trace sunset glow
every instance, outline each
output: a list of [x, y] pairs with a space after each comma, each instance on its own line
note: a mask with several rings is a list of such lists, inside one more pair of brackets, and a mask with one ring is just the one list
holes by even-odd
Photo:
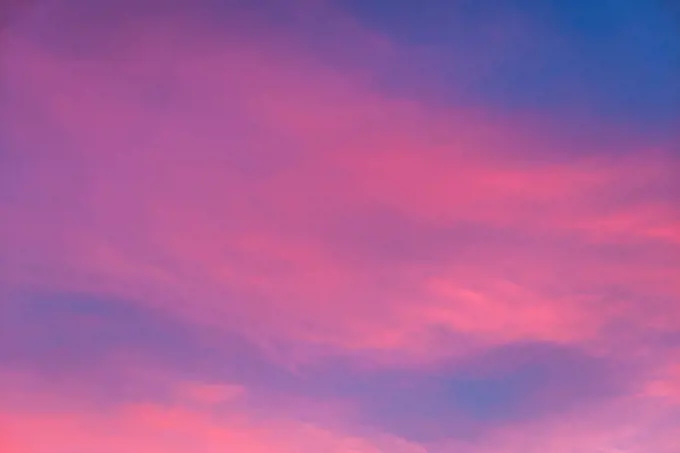
[[665, 0], [250, 0], [38, 0], [9, 2], [0, 19], [0, 453], [680, 453], [680, 8]]

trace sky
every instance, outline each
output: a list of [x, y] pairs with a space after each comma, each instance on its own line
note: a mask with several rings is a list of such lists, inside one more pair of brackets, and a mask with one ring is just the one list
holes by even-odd
[[1, 453], [680, 453], [680, 168], [680, 6], [670, 0], [13, 0], [0, 7], [0, 447]]

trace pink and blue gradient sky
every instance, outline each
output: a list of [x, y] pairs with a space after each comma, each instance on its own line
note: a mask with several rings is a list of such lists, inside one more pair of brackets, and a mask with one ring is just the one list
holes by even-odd
[[680, 170], [680, 16], [673, 2], [661, 0], [428, 0], [226, 0], [37, 0], [11, 3], [0, 15], [0, 316], [0, 453], [680, 453], [680, 213], [677, 175]]

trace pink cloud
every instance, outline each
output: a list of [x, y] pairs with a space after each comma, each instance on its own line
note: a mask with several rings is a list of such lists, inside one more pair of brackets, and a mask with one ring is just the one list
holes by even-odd
[[[2, 234], [13, 257], [12, 280], [113, 293], [165, 306], [199, 321], [247, 330], [252, 335], [354, 348], [409, 349], [435, 325], [487, 339], [591, 340], [609, 315], [597, 306], [599, 286], [627, 284], [621, 277], [631, 278], [636, 290], [656, 292], [672, 287], [667, 266], [606, 259], [588, 251], [564, 254], [562, 240], [575, 237], [584, 245], [609, 241], [627, 244], [653, 240], [674, 247], [677, 213], [670, 201], [626, 201], [617, 195], [672, 177], [673, 160], [663, 152], [652, 158], [605, 159], [575, 158], [568, 163], [530, 162], [515, 158], [530, 149], [551, 146], [550, 138], [516, 133], [476, 112], [467, 119], [465, 111], [440, 112], [371, 92], [368, 74], [348, 72], [316, 62], [312, 56], [281, 50], [268, 40], [239, 42], [182, 28], [181, 23], [127, 29], [112, 39], [114, 50], [97, 60], [79, 61], [47, 54], [27, 41], [17, 40], [9, 52], [5, 82], [15, 91], [14, 110], [26, 112], [10, 118], [12, 147], [25, 150], [12, 201], [1, 206], [9, 221]], [[423, 225], [421, 234], [467, 222], [501, 231], [495, 248], [481, 248], [461, 262], [454, 257], [420, 265], [361, 262], [362, 249], [348, 249], [340, 256], [326, 237], [327, 226], [375, 209], [389, 210]], [[524, 253], [502, 236], [515, 231], [548, 239]], [[558, 294], [549, 288], [565, 277], [584, 293]], [[165, 52], [160, 42], [181, 39], [184, 46]], [[515, 282], [498, 262], [515, 262]], [[225, 303], [236, 294], [248, 303]], [[165, 87], [166, 93], [152, 94], [157, 86]], [[34, 135], [35, 127], [42, 127], [46, 134]], [[566, 265], [570, 273], [556, 276]]]
[[186, 395], [188, 399], [202, 404], [213, 405], [230, 401], [237, 398], [243, 394], [245, 390], [242, 386], [236, 385], [213, 384], [199, 383], [190, 383], [183, 387], [182, 393]]
[[[422, 446], [364, 424], [360, 411], [371, 395], [323, 397], [323, 389], [282, 396], [264, 410], [255, 402], [287, 387], [260, 389], [218, 376], [176, 377], [169, 368], [146, 374], [143, 354], [126, 344], [87, 352], [104, 357], [86, 373], [67, 376], [49, 392], [32, 394], [46, 379], [0, 378], [0, 448], [12, 453], [161, 452], [305, 453], [314, 451], [371, 453], [478, 452], [641, 452], [672, 453], [678, 437], [667, 428], [679, 391], [668, 357], [679, 322], [679, 217], [674, 179], [679, 159], [670, 150], [645, 148], [614, 158], [611, 148], [587, 155], [576, 149], [563, 160], [555, 156], [572, 146], [533, 126], [543, 119], [521, 117], [507, 120], [491, 110], [453, 106], [442, 108], [378, 91], [375, 75], [400, 57], [392, 45], [346, 17], [329, 21], [351, 40], [352, 55], [332, 64], [306, 46], [296, 32], [270, 31], [255, 18], [256, 31], [220, 32], [171, 15], [159, 20], [124, 21], [119, 30], [99, 38], [87, 58], [79, 58], [17, 33], [6, 39], [0, 76], [2, 135], [0, 198], [0, 310], [24, 292], [85, 293], [152, 309], [200, 332], [219, 349], [230, 332], [261, 346], [267, 359], [301, 376], [308, 365], [347, 356], [363, 372], [432, 371], [498, 345], [542, 342], [587, 350], [594, 357], [636, 361], [663, 372], [619, 377], [631, 381], [634, 395], [618, 395], [583, 410], [490, 426], [487, 438]], [[92, 388], [120, 377], [163, 394], [164, 401], [140, 396], [100, 407], [89, 400]], [[66, 327], [97, 333], [98, 325], [80, 314]], [[288, 405], [324, 415], [312, 424], [283, 409]], [[315, 21], [324, 5], [299, 11]], [[244, 364], [227, 359], [217, 365], [232, 370]], [[79, 400], [70, 406], [60, 392]]]
[[[198, 453], [211, 453], [227, 449], [236, 453], [304, 453], [321, 450], [331, 452], [379, 453], [385, 449], [400, 453], [421, 453], [421, 449], [398, 439], [379, 434], [372, 438], [342, 433], [274, 413], [260, 414], [222, 406], [218, 409], [207, 406], [195, 406], [189, 402], [161, 403], [140, 401], [103, 408], [94, 408], [80, 401], [52, 395], [51, 386], [33, 387], [31, 398], [53, 400], [56, 404], [38, 409], [5, 405], [0, 412], [0, 444], [7, 453], [59, 453], [82, 449], [100, 453], [123, 451], [138, 453], [194, 451]], [[173, 382], [174, 387], [199, 389], [195, 384], [188, 382]], [[215, 386], [208, 392], [205, 385], [199, 393], [208, 394], [213, 401]]]

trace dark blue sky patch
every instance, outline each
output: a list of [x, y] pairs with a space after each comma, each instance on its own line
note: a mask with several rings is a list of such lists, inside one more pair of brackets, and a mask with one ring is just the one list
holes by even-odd
[[110, 352], [123, 349], [133, 349], [143, 353], [153, 351], [160, 356], [168, 356], [172, 354], [186, 354], [186, 346], [189, 342], [185, 330], [176, 322], [152, 311], [124, 301], [85, 294], [69, 293], [19, 295], [3, 308], [3, 330], [11, 341], [4, 342], [2, 356], [6, 359], [13, 357], [31, 360], [46, 366], [85, 366], [104, 357]]
[[545, 343], [519, 343], [483, 352], [453, 366], [437, 370], [386, 370], [371, 372], [360, 371], [346, 364], [336, 363], [307, 374], [301, 386], [308, 394], [354, 401], [365, 423], [414, 441], [436, 441], [447, 437], [472, 438], [483, 435], [490, 426], [508, 425], [520, 421], [545, 417], [581, 406], [592, 404], [617, 396], [628, 384], [621, 369], [608, 361], [591, 356], [579, 349]]
[[481, 402], [481, 409], [477, 406], [477, 416], [504, 419], [510, 419], [539, 416], [567, 409], [571, 406], [594, 402], [601, 398], [611, 397], [621, 392], [628, 383], [619, 379], [618, 366], [609, 360], [592, 356], [576, 348], [545, 343], [519, 343], [500, 347], [473, 358], [456, 370], [452, 386], [454, 399], [466, 407], [474, 407], [476, 402]]
[[152, 369], [159, 368], [178, 378], [204, 379], [209, 382], [229, 382], [270, 388], [273, 382], [280, 382], [283, 387], [290, 378], [288, 371], [271, 362], [255, 344], [235, 334], [207, 334], [201, 327], [185, 323], [162, 312], [128, 301], [78, 293], [33, 293], [15, 295], [0, 307], [0, 368], [26, 371], [50, 379], [80, 379], [95, 371], [106, 370], [107, 376], [98, 376], [99, 395], [91, 395], [113, 400], [138, 394], [137, 383], [124, 380], [126, 374], [119, 375], [114, 362], [121, 355], [146, 364]]
[[680, 33], [664, 2], [644, 0], [490, 0], [453, 2], [444, 0], [433, 0], [426, 5], [414, 0], [348, 0], [343, 3], [369, 26], [383, 32], [403, 46], [425, 46], [431, 49], [434, 61], [419, 72], [420, 76], [404, 68], [404, 73], [394, 72], [384, 82], [398, 91], [414, 92], [423, 89], [417, 96], [429, 93], [432, 101], [466, 103], [499, 108], [508, 112], [520, 110], [543, 112], [556, 120], [562, 120], [562, 128], [579, 129], [572, 122], [584, 117], [603, 124], [610, 122], [647, 131], [652, 136], [669, 136], [680, 117]]

